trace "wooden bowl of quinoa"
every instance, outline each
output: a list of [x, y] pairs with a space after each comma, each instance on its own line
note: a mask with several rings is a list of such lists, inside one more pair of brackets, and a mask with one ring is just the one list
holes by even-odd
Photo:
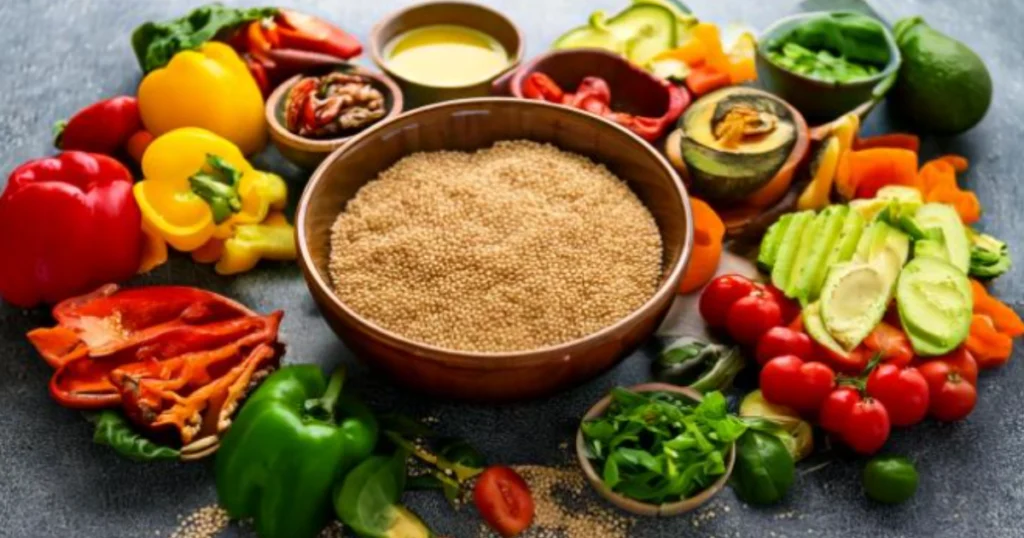
[[614, 365], [653, 333], [670, 307], [690, 253], [692, 222], [686, 189], [667, 161], [648, 144], [624, 128], [585, 112], [544, 102], [499, 98], [481, 98], [446, 102], [418, 109], [370, 127], [330, 155], [313, 174], [299, 203], [296, 220], [300, 264], [313, 298], [331, 327], [357, 356], [408, 387], [448, 398], [481, 401], [506, 401], [544, 396], [588, 380]]

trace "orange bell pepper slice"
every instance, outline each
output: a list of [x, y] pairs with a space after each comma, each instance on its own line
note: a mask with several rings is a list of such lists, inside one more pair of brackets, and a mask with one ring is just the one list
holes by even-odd
[[856, 198], [873, 198], [881, 187], [892, 185], [900, 185], [918, 188], [918, 154], [908, 149], [896, 148], [873, 148], [847, 152], [841, 160], [836, 180], [838, 185], [842, 177], [843, 190], [848, 193], [852, 190]]
[[690, 259], [679, 288], [680, 293], [689, 293], [703, 287], [716, 274], [721, 257], [724, 237], [726, 229], [724, 223], [716, 212], [705, 202], [695, 198], [691, 198], [694, 226], [694, 241]]
[[731, 84], [731, 78], [728, 71], [719, 69], [710, 65], [703, 65], [692, 70], [686, 77], [686, 86], [695, 96], [701, 96], [711, 92], [717, 89], [725, 87]]
[[973, 295], [974, 313], [986, 316], [991, 320], [998, 331], [1012, 338], [1024, 335], [1024, 322], [1018, 314], [1010, 307], [989, 294], [986, 288], [978, 281], [972, 279], [971, 283]]
[[920, 140], [918, 136], [910, 134], [900, 133], [887, 134], [863, 138], [856, 138], [853, 143], [853, 150], [861, 150], [877, 148], [885, 148], [906, 149], [918, 153], [920, 148]]
[[980, 314], [973, 314], [968, 336], [965, 345], [968, 350], [977, 362], [979, 367], [983, 369], [988, 369], [1001, 366], [1007, 362], [1012, 354], [1012, 338], [998, 330], [990, 317]]

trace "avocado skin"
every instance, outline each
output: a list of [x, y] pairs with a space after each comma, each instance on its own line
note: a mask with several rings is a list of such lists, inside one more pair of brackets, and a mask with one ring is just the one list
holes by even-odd
[[964, 132], [982, 120], [991, 104], [993, 91], [991, 75], [981, 58], [966, 45], [930, 27], [919, 17], [898, 21], [895, 27], [897, 42], [902, 55], [902, 62], [897, 80], [890, 94], [895, 109], [919, 127], [930, 132], [949, 135]]

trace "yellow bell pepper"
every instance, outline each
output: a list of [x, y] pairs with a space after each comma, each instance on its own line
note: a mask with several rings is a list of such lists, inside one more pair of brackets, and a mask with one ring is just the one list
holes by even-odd
[[799, 197], [797, 203], [798, 210], [819, 210], [829, 205], [831, 192], [841, 152], [841, 142], [838, 136], [832, 135], [827, 138], [811, 166], [813, 172], [812, 179]]
[[237, 225], [262, 223], [272, 209], [281, 210], [287, 202], [287, 186], [280, 176], [254, 169], [236, 146], [220, 136], [201, 128], [189, 127], [175, 130], [158, 137], [146, 151], [141, 164], [144, 180], [134, 185], [134, 193], [147, 226], [158, 233], [177, 250], [191, 252], [208, 243], [212, 238], [226, 239], [232, 236]]
[[293, 260], [297, 257], [294, 229], [282, 213], [273, 213], [262, 224], [249, 224], [237, 226], [235, 235], [223, 242], [223, 253], [214, 269], [218, 274], [227, 275], [236, 274], [250, 270], [262, 259], [282, 261]]
[[267, 138], [263, 97], [255, 81], [244, 63], [230, 46], [216, 42], [207, 42], [197, 50], [188, 50], [177, 53], [166, 67], [152, 71], [142, 81], [138, 90], [139, 111], [145, 128], [156, 137], [180, 127], [199, 127], [207, 129], [227, 139], [237, 146], [247, 155], [255, 154], [265, 146]]

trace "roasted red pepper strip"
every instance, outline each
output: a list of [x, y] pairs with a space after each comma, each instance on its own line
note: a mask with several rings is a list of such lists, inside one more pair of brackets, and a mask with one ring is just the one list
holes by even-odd
[[359, 55], [362, 51], [362, 45], [352, 36], [333, 25], [319, 18], [287, 9], [280, 9], [276, 20], [279, 24], [277, 30], [282, 48], [292, 48], [324, 53], [344, 59], [348, 59]]
[[530, 99], [535, 99], [555, 103], [562, 103], [565, 93], [557, 83], [546, 74], [539, 72], [533, 72], [523, 81], [523, 95]]
[[0, 297], [14, 305], [30, 307], [42, 302], [53, 303], [90, 290], [106, 282], [127, 280], [137, 272], [140, 264], [142, 241], [141, 214], [132, 192], [133, 179], [129, 171], [115, 159], [102, 155], [68, 150], [58, 156], [26, 162], [13, 171], [0, 199]]
[[125, 145], [130, 137], [142, 128], [137, 99], [129, 96], [119, 96], [97, 102], [80, 110], [66, 122], [58, 123], [54, 143], [57, 148], [65, 150], [72, 150], [98, 153], [106, 155], [116, 155]]

